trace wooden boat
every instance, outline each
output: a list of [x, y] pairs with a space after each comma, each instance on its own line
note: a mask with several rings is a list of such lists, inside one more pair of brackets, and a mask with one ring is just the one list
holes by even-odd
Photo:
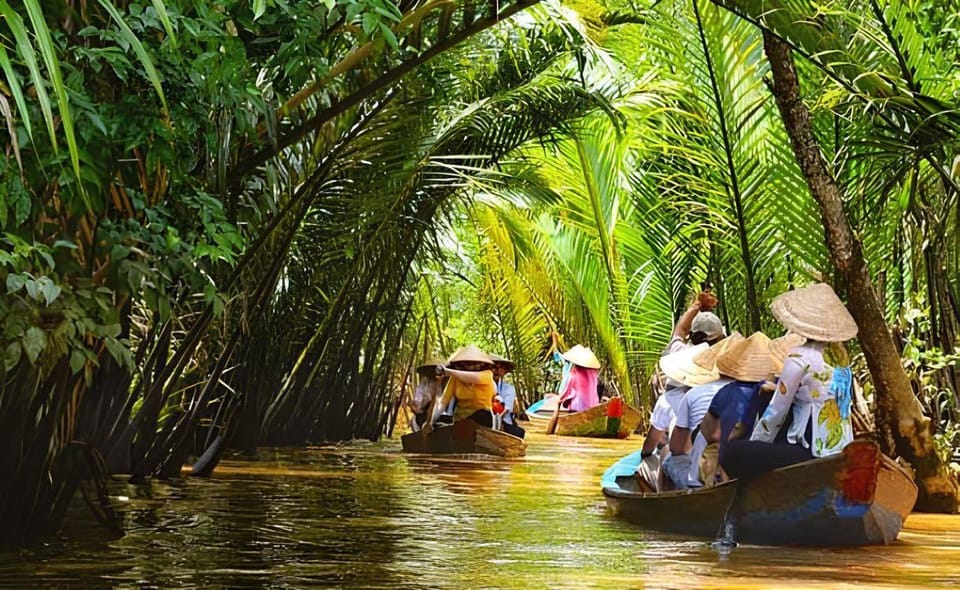
[[649, 493], [641, 492], [633, 474], [640, 460], [638, 452], [623, 458], [604, 474], [602, 484], [608, 505], [617, 516], [654, 530], [710, 538], [716, 537], [729, 508], [737, 542], [765, 545], [801, 545], [824, 546], [886, 544], [895, 541], [917, 498], [917, 488], [911, 475], [902, 467], [881, 453], [877, 445], [868, 441], [854, 441], [839, 454], [774, 470], [749, 482], [730, 481], [714, 487]]
[[[604, 438], [628, 438], [640, 424], [642, 420], [642, 415], [638, 410], [627, 404], [623, 404], [623, 414], [618, 425], [611, 425], [608, 431], [608, 418], [607, 414], [610, 401], [606, 401], [597, 406], [581, 412], [570, 412], [561, 410], [556, 427], [555, 434], [565, 436], [597, 437]], [[539, 425], [541, 429], [545, 429], [553, 415], [556, 407], [556, 395], [543, 399], [533, 404], [526, 410], [526, 414], [532, 425]], [[609, 433], [615, 427], [614, 434]]]
[[508, 458], [525, 456], [527, 443], [522, 439], [507, 433], [480, 425], [471, 420], [460, 420], [451, 425], [409, 433], [401, 437], [403, 452], [437, 454], [485, 454]]

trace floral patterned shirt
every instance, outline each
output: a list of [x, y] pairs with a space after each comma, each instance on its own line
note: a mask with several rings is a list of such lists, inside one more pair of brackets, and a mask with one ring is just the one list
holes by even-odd
[[[801, 444], [806, 448], [811, 448], [812, 454], [817, 457], [828, 456], [840, 452], [853, 438], [852, 424], [849, 419], [843, 419], [836, 398], [831, 390], [834, 368], [823, 359], [823, 343], [809, 342], [791, 350], [788, 354], [773, 398], [753, 430], [751, 440], [773, 442], [781, 428], [789, 411], [793, 411], [793, 421], [787, 433], [787, 442], [794, 444]], [[812, 440], [807, 440], [807, 424], [811, 424]]]

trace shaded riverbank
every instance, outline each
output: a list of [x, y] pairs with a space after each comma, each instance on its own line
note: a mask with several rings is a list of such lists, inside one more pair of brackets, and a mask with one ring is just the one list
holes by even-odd
[[705, 543], [646, 532], [609, 516], [597, 483], [604, 468], [641, 442], [559, 438], [532, 435], [527, 458], [513, 461], [458, 460], [402, 455], [397, 440], [303, 449], [262, 449], [255, 459], [225, 459], [211, 480], [193, 479], [138, 488], [119, 483], [113, 488], [125, 517], [127, 535], [114, 541], [84, 529], [35, 549], [0, 555], [0, 585], [7, 587], [312, 587], [452, 588], [799, 587], [812, 585], [904, 588], [960, 585], [960, 575], [951, 564], [960, 549], [960, 516], [912, 515], [895, 546], [843, 549], [787, 549], [741, 546], [724, 560]]

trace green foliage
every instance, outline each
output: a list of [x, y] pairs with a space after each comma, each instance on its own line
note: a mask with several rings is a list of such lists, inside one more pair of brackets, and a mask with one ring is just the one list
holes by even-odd
[[944, 375], [946, 369], [955, 367], [960, 359], [960, 348], [951, 351], [944, 351], [924, 340], [923, 336], [929, 332], [930, 310], [922, 296], [915, 296], [910, 305], [901, 309], [899, 326], [902, 330], [903, 347], [902, 360], [905, 369], [918, 388], [918, 396], [923, 403], [928, 406], [930, 413], [935, 416], [955, 414], [958, 410], [956, 392], [945, 386], [944, 382], [936, 378]]

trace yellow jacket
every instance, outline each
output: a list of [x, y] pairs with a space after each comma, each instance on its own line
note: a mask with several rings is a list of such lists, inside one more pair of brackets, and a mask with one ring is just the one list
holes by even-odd
[[454, 420], [460, 420], [466, 418], [478, 410], [485, 409], [492, 410], [492, 402], [496, 391], [492, 371], [488, 370], [475, 372], [461, 371], [447, 369], [446, 372], [450, 377], [443, 393], [440, 403], [440, 408], [445, 408], [455, 396], [457, 404], [454, 414]]

